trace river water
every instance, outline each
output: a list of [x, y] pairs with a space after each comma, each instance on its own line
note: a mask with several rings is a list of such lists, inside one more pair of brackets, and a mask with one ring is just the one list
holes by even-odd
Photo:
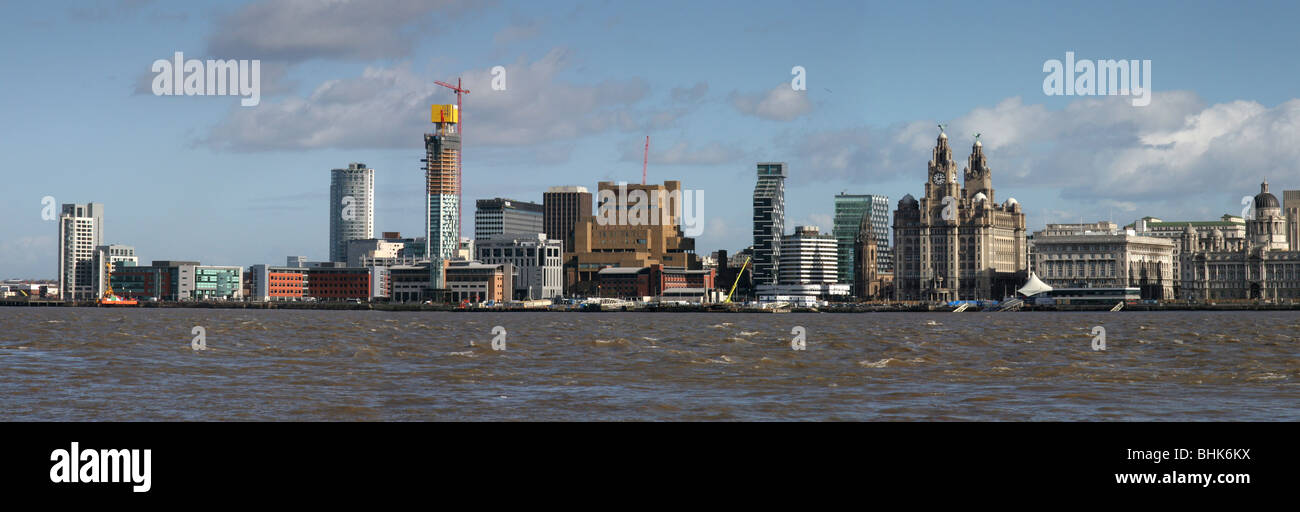
[[[996, 421], [1237, 420], [1297, 421], [1300, 415], [1300, 312], [1114, 312], [781, 314], [672, 313], [481, 313], [174, 309], [35, 308], [0, 308], [0, 420], [223, 421], [702, 420], [992, 420]], [[792, 350], [792, 341], [801, 330], [806, 349]], [[1105, 350], [1093, 350], [1101, 330], [1105, 331]]]

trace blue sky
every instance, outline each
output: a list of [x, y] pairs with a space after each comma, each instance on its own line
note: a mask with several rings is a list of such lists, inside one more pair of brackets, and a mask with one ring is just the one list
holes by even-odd
[[[539, 202], [547, 186], [639, 179], [643, 136], [651, 135], [650, 180], [680, 179], [687, 188], [705, 191], [704, 230], [698, 252], [741, 249], [752, 243], [749, 223], [755, 161], [788, 161], [787, 223], [829, 226], [837, 192], [920, 195], [937, 122], [949, 123], [956, 158], [965, 161], [974, 132], [981, 132], [999, 201], [1014, 196], [1025, 206], [1031, 230], [1048, 223], [1112, 219], [1123, 224], [1148, 214], [1168, 219], [1212, 218], [1240, 211], [1240, 199], [1267, 177], [1275, 191], [1300, 188], [1300, 120], [1294, 2], [763, 2], [508, 2], [378, 0], [369, 2], [128, 2], [26, 3], [7, 6], [0, 24], [0, 150], [5, 156], [5, 201], [0, 202], [0, 278], [53, 278], [56, 266], [56, 223], [40, 220], [41, 200], [106, 203], [105, 242], [135, 245], [142, 260], [192, 259], [214, 264], [281, 263], [287, 255], [327, 257], [329, 170], [359, 160], [377, 169], [377, 230], [416, 235], [424, 230], [420, 162], [428, 104], [455, 101], [432, 81], [464, 77], [472, 93], [465, 99], [465, 233], [472, 233], [472, 200], [499, 196]], [[156, 97], [149, 92], [150, 65], [179, 51], [189, 58], [260, 59], [263, 67], [261, 105], [243, 108], [236, 97]], [[1045, 96], [1043, 64], [1071, 50], [1080, 59], [1151, 59], [1153, 103], [1134, 108], [1125, 97]], [[806, 68], [808, 91], [790, 91], [791, 67]], [[506, 67], [507, 91], [490, 90], [490, 68]]]

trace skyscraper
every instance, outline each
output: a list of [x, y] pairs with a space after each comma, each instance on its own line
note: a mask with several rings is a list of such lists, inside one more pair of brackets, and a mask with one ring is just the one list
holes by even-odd
[[333, 169], [331, 175], [330, 200], [330, 262], [347, 262], [347, 246], [349, 241], [371, 239], [374, 232], [374, 170], [366, 167], [365, 163], [352, 163], [345, 169]]
[[841, 193], [835, 196], [834, 207], [835, 213], [833, 231], [838, 247], [838, 274], [841, 283], [855, 283], [856, 266], [854, 246], [864, 215], [869, 217], [871, 228], [875, 231], [873, 239], [877, 245], [877, 272], [892, 272], [891, 262], [887, 256], [889, 252], [889, 210], [888, 197], [881, 195], [862, 195]]
[[515, 235], [531, 237], [544, 232], [544, 213], [543, 205], [530, 202], [499, 198], [483, 199], [476, 201], [475, 222], [475, 240], [484, 240], [497, 235]]
[[95, 267], [95, 248], [101, 244], [103, 236], [103, 204], [93, 202], [84, 204], [63, 204], [59, 224], [59, 258], [58, 263], [59, 289], [64, 299], [81, 300], [94, 300], [99, 287], [96, 282], [96, 276], [102, 275]]
[[563, 250], [567, 253], [573, 252], [574, 242], [574, 228], [579, 221], [592, 216], [592, 195], [585, 187], [577, 186], [566, 186], [562, 187], [550, 187], [543, 197], [544, 219], [544, 231], [549, 239], [563, 240], [564, 244]]
[[434, 125], [433, 133], [425, 133], [426, 157], [422, 160], [426, 165], [426, 227], [427, 255], [430, 260], [430, 284], [433, 289], [445, 289], [444, 262], [452, 260], [459, 245], [459, 231], [460, 207], [458, 193], [460, 187], [459, 178], [461, 139], [458, 128], [459, 112], [455, 105], [433, 105], [431, 121]]
[[753, 195], [753, 236], [754, 240], [753, 277], [755, 286], [767, 284], [777, 284], [781, 241], [784, 231], [784, 180], [788, 175], [785, 163], [761, 162], [756, 165], [758, 178]]

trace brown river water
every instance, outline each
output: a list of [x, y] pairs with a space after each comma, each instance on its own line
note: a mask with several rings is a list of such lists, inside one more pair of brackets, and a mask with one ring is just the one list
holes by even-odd
[[[483, 313], [169, 309], [0, 308], [0, 421], [210, 421], [717, 420], [1094, 421], [1159, 420], [1300, 421], [1300, 312], [1116, 312], [777, 314], [671, 313]], [[1106, 350], [1093, 350], [1094, 326], [1104, 327]], [[803, 327], [805, 350], [792, 350], [793, 328]], [[493, 350], [495, 326], [505, 328], [504, 350]], [[196, 326], [202, 327], [203, 350], [195, 350]]]

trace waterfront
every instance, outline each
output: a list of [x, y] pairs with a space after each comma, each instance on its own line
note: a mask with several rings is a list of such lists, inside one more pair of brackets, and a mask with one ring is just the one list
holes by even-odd
[[[1300, 312], [1109, 312], [800, 314], [686, 313], [486, 313], [182, 309], [4, 308], [0, 310], [0, 415], [6, 421], [45, 420], [334, 420], [338, 421], [477, 420], [1246, 420], [1295, 421], [1300, 418]], [[1091, 351], [1094, 325], [1106, 328], [1107, 351]], [[791, 351], [792, 327], [805, 328], [807, 350]], [[493, 326], [506, 329], [506, 351], [492, 351]], [[207, 350], [191, 350], [194, 326], [203, 326]]]

